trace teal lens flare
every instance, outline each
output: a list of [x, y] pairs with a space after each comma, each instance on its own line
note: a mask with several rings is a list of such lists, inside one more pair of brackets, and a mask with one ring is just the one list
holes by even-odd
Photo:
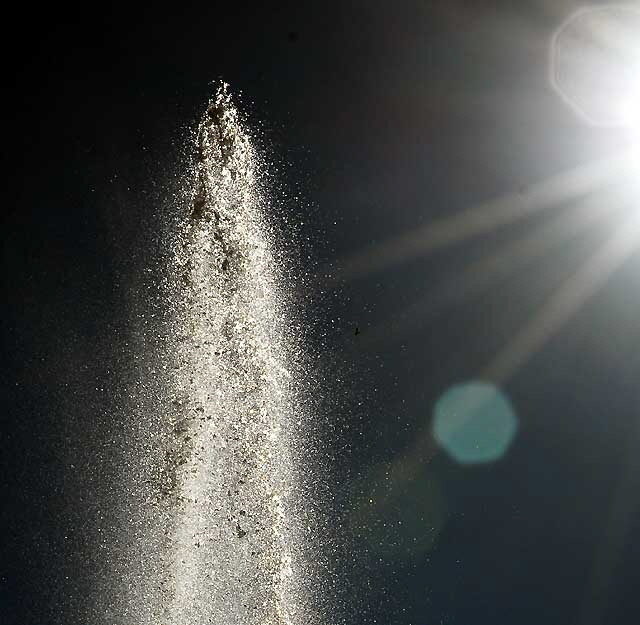
[[480, 382], [472, 382], [454, 386], [443, 394], [435, 404], [433, 426], [434, 437], [438, 443], [453, 459], [462, 464], [475, 464], [496, 461], [506, 453], [517, 431], [518, 423], [515, 413], [508, 399], [493, 385]]

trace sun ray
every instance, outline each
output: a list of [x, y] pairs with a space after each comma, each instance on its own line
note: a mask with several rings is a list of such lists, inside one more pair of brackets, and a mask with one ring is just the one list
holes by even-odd
[[560, 214], [555, 218], [542, 224], [531, 233], [513, 240], [502, 248], [480, 260], [471, 262], [451, 280], [444, 283], [397, 314], [403, 321], [390, 332], [390, 325], [388, 321], [378, 324], [363, 336], [363, 343], [372, 344], [395, 342], [417, 328], [424, 321], [425, 316], [434, 317], [449, 307], [480, 294], [498, 281], [512, 275], [518, 270], [552, 252], [559, 247], [574, 239], [583, 232], [607, 217], [610, 213], [610, 209], [600, 196], [595, 196]]
[[488, 364], [482, 373], [481, 378], [503, 383], [513, 376], [525, 363], [581, 309], [583, 305], [597, 293], [619, 267], [637, 250], [640, 243], [640, 214], [636, 213], [618, 228], [614, 233], [601, 247], [548, 301], [543, 307]]
[[618, 481], [612, 495], [609, 513], [602, 538], [596, 549], [593, 565], [582, 604], [580, 625], [598, 625], [604, 621], [611, 586], [618, 566], [633, 527], [633, 521], [638, 504], [638, 494], [640, 490], [640, 456], [637, 452], [640, 441], [640, 415], [634, 419], [634, 429], [628, 444]]
[[486, 234], [530, 216], [540, 211], [615, 183], [616, 179], [625, 172], [632, 159], [627, 153], [602, 160], [591, 162], [547, 179], [532, 186], [526, 193], [516, 192], [467, 209], [451, 217], [437, 220], [413, 231], [369, 247], [347, 258], [337, 265], [342, 269], [322, 272], [328, 279], [329, 283], [338, 283], [358, 279], [375, 272], [416, 258], [481, 235]]

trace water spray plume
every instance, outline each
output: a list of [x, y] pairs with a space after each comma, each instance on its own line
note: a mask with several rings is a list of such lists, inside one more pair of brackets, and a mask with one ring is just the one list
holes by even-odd
[[[262, 185], [263, 163], [232, 101], [226, 84], [220, 84], [197, 129], [191, 179], [184, 192], [183, 211], [167, 244], [169, 263], [162, 269], [166, 341], [158, 354], [142, 354], [150, 364], [132, 387], [132, 437], [119, 488], [124, 491], [115, 506], [123, 510], [119, 544], [109, 547], [108, 589], [98, 590], [95, 608], [105, 623], [152, 625], [200, 625], [211, 623], [230, 625], [307, 625], [315, 623], [307, 591], [310, 567], [301, 555], [300, 527], [310, 530], [309, 506], [303, 506], [295, 449], [304, 446], [298, 436], [303, 415], [296, 398], [293, 329], [286, 307], [285, 285], [275, 261], [276, 236], [268, 218], [269, 200]], [[146, 319], [142, 332], [147, 339], [158, 327]]]

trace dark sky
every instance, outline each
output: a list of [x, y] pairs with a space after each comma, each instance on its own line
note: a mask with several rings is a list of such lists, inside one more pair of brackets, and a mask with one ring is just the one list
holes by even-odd
[[[548, 43], [555, 28], [577, 6], [565, 2], [460, 2], [325, 2], [261, 5], [178, 7], [22, 8], [5, 30], [3, 61], [9, 111], [4, 118], [5, 199], [2, 227], [1, 491], [0, 625], [64, 623], [50, 608], [61, 589], [52, 582], [64, 571], [72, 576], [82, 534], [68, 541], [82, 484], [65, 469], [69, 458], [92, 453], [82, 433], [93, 428], [107, 433], [113, 425], [85, 417], [83, 405], [109, 413], [109, 401], [96, 393], [122, 384], [111, 339], [124, 326], [127, 293], [154, 247], [157, 207], [172, 190], [188, 127], [196, 120], [217, 78], [227, 80], [282, 167], [281, 182], [302, 199], [283, 203], [286, 219], [298, 221], [296, 244], [305, 244], [308, 326], [327, 359], [327, 449], [334, 469], [335, 523], [348, 538], [337, 553], [341, 606], [349, 623], [519, 625], [535, 624], [630, 625], [639, 621], [640, 493], [640, 255], [636, 252], [583, 304], [503, 379], [483, 379], [483, 373], [555, 295], [570, 285], [624, 220], [629, 208], [608, 188], [594, 202], [611, 209], [584, 227], [567, 219], [588, 194], [550, 201], [541, 210], [494, 225], [480, 226], [475, 235], [405, 252], [412, 240], [434, 240], [429, 223], [467, 224], [463, 216], [507, 196], [515, 207], [536, 204], [543, 181], [620, 149], [625, 133], [584, 126], [548, 86]], [[518, 431], [499, 461], [462, 465], [436, 446], [432, 432], [434, 408], [447, 390], [477, 380], [495, 384], [513, 409]], [[369, 495], [381, 505], [366, 507]]]

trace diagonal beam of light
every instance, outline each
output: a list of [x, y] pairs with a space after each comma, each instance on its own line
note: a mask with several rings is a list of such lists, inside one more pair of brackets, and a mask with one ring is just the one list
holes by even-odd
[[640, 244], [640, 215], [636, 214], [618, 229], [581, 269], [574, 274], [549, 300], [543, 307], [485, 368], [482, 377], [500, 383], [505, 382], [537, 352], [570, 319], [574, 316], [589, 299], [593, 297], [612, 275], [637, 249]]
[[477, 206], [469, 208], [451, 217], [434, 221], [413, 231], [370, 247], [354, 254], [341, 263], [342, 268], [329, 280], [334, 282], [354, 280], [380, 270], [492, 231], [525, 218], [539, 211], [588, 193], [613, 183], [617, 177], [624, 174], [632, 160], [628, 154], [622, 154], [615, 157], [589, 163], [538, 183], [529, 189], [526, 194], [516, 192]]
[[561, 213], [555, 218], [546, 222], [526, 236], [515, 239], [502, 248], [480, 260], [471, 262], [452, 280], [448, 281], [411, 305], [398, 315], [404, 321], [389, 333], [389, 322], [382, 323], [370, 330], [363, 339], [367, 343], [396, 341], [416, 328], [424, 319], [425, 315], [436, 315], [449, 306], [478, 294], [495, 282], [514, 273], [520, 268], [544, 256], [573, 239], [610, 214], [610, 209], [600, 198], [593, 198]]

